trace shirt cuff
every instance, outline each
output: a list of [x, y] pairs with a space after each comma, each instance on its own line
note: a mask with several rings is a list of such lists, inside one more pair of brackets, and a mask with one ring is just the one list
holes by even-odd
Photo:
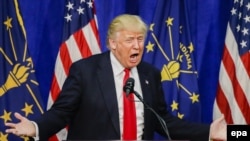
[[32, 120], [33, 125], [34, 123], [35, 129], [35, 137], [32, 138], [36, 141], [39, 141], [39, 132], [38, 125], [34, 122]]

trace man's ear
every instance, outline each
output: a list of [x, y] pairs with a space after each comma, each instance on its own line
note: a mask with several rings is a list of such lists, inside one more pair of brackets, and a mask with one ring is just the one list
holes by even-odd
[[116, 50], [116, 44], [115, 40], [111, 39], [109, 39], [109, 42], [110, 48], [114, 50], [115, 48]]

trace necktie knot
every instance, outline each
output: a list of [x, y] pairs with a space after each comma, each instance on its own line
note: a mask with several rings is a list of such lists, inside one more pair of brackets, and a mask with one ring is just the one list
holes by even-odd
[[130, 69], [126, 68], [124, 69], [125, 73], [129, 73], [130, 71]]
[[125, 73], [123, 81], [123, 83], [124, 85], [129, 77], [130, 69], [125, 68], [124, 71]]

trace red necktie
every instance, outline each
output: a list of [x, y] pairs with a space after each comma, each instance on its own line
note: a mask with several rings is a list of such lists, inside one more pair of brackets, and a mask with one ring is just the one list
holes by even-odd
[[[123, 140], [136, 140], [137, 138], [136, 118], [135, 104], [134, 100], [134, 96], [131, 92], [127, 97], [125, 92], [123, 92], [123, 96], [124, 108], [123, 107], [124, 112], [123, 129]], [[129, 69], [125, 69], [125, 75], [123, 80], [123, 84], [124, 86], [126, 82], [129, 77], [129, 73], [130, 71]]]

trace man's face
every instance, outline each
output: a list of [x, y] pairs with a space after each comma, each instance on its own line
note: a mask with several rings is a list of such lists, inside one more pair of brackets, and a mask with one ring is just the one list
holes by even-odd
[[114, 39], [109, 39], [111, 50], [120, 63], [126, 68], [131, 68], [136, 66], [140, 63], [142, 56], [144, 48], [144, 41], [145, 37], [143, 33], [135, 32], [124, 30], [122, 30], [117, 33]]

